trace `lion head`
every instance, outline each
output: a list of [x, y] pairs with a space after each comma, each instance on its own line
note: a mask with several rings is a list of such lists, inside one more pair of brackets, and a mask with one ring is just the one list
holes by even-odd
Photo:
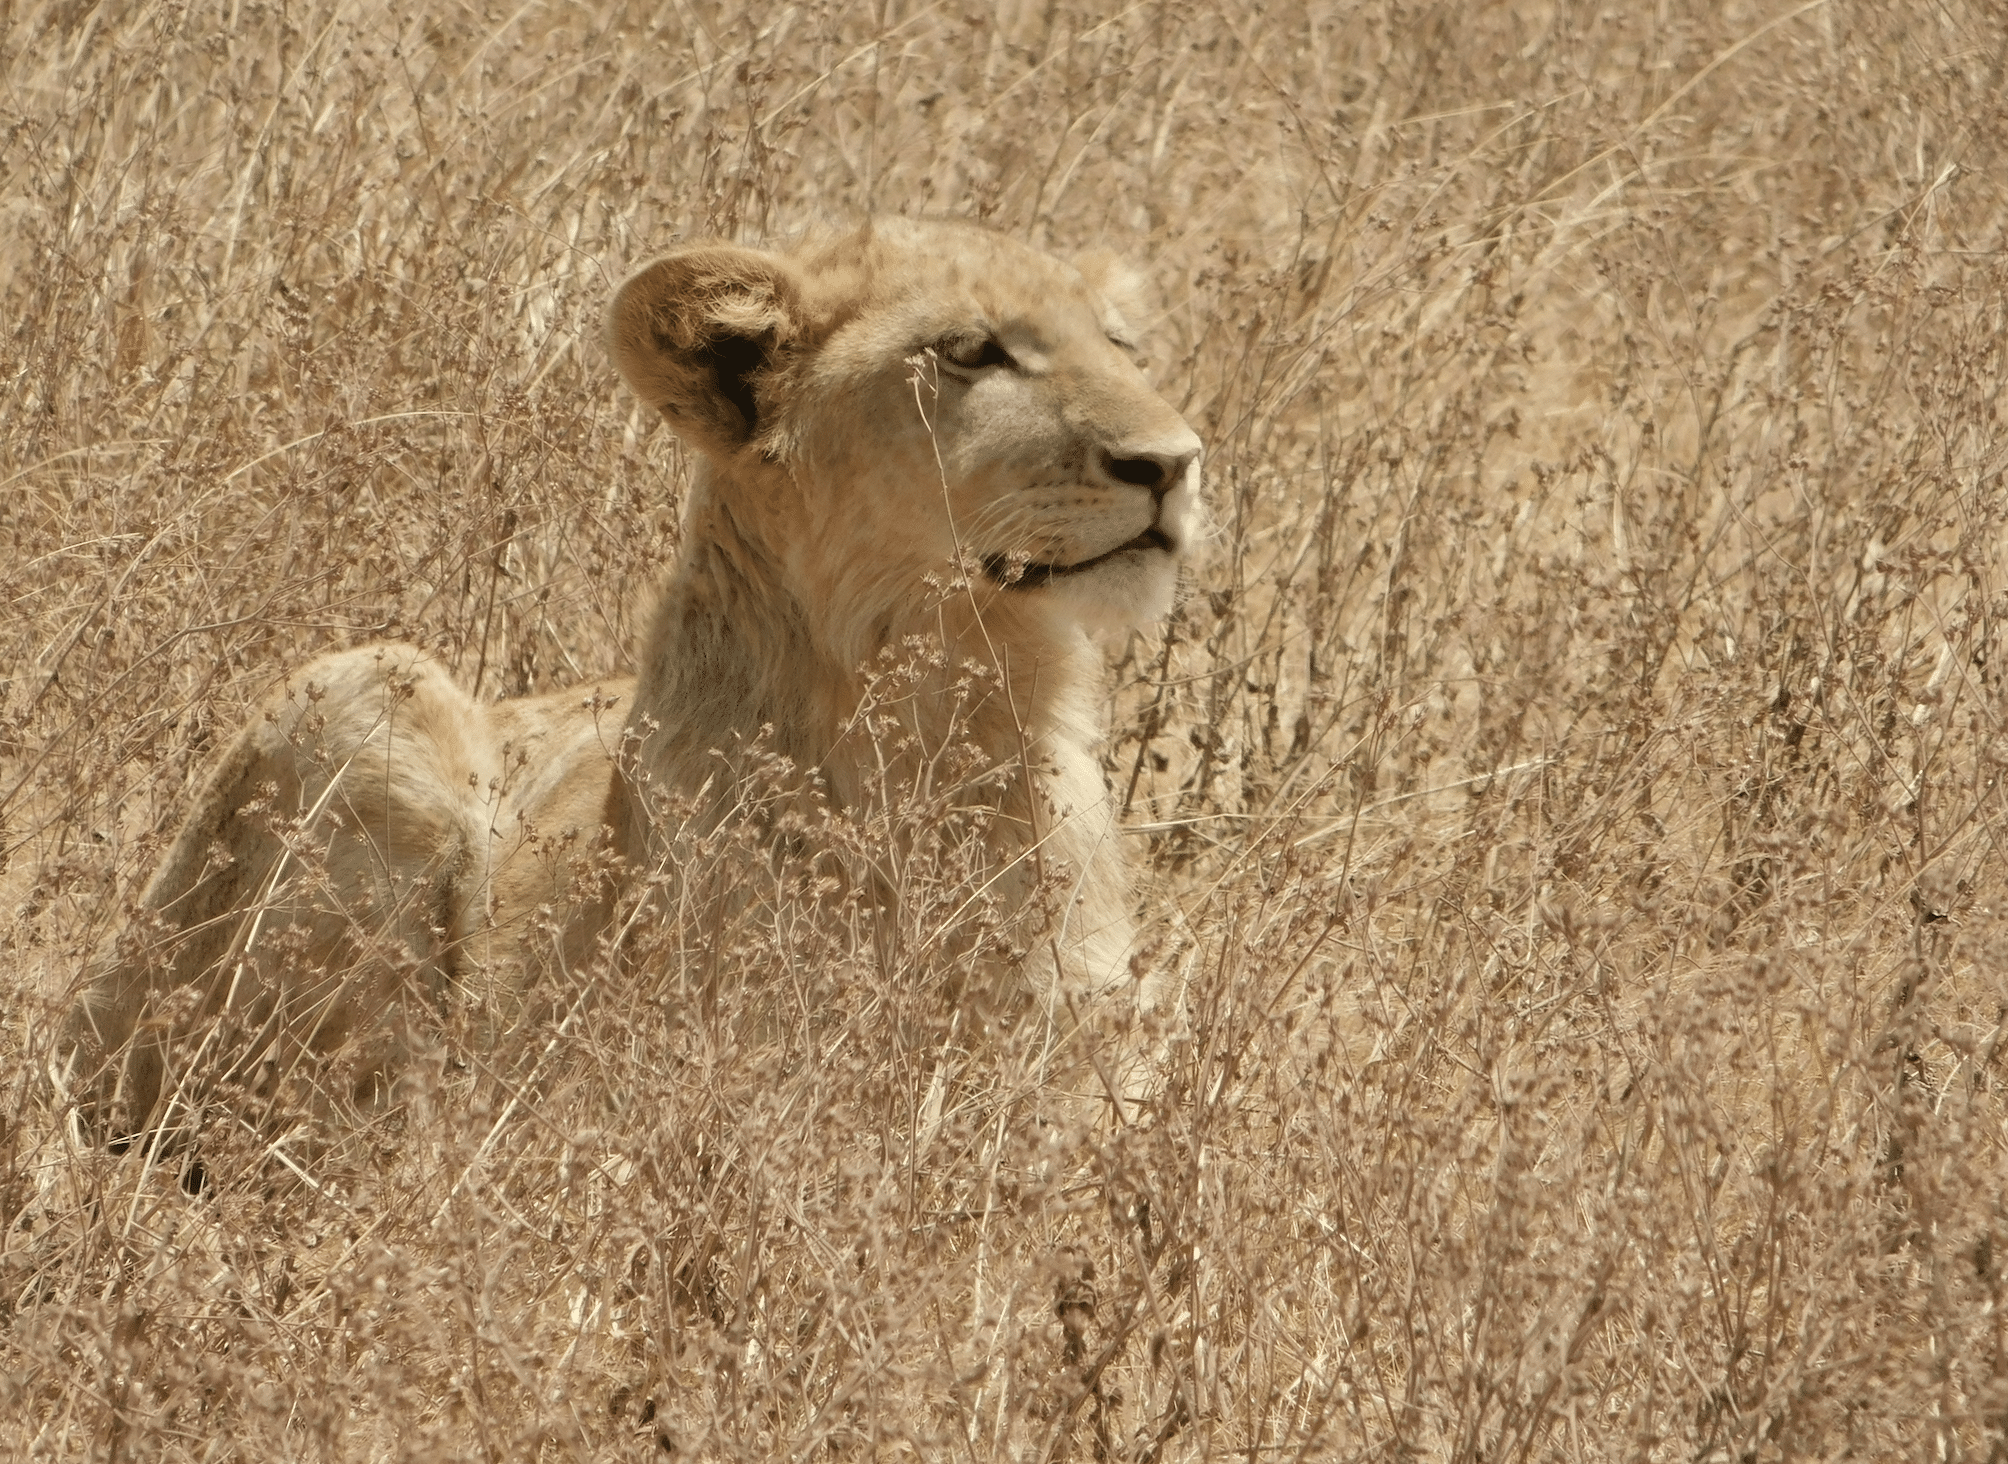
[[837, 654], [866, 652], [874, 628], [896, 618], [923, 578], [959, 561], [983, 579], [986, 598], [1023, 599], [1061, 617], [1096, 626], [1137, 626], [1170, 607], [1179, 561], [1195, 530], [1200, 441], [1139, 370], [1134, 334], [1099, 278], [999, 234], [967, 225], [892, 219], [782, 255], [711, 244], [659, 258], [625, 283], [609, 312], [611, 356], [630, 386], [707, 459], [738, 530], [767, 550], [790, 591], [816, 610]]

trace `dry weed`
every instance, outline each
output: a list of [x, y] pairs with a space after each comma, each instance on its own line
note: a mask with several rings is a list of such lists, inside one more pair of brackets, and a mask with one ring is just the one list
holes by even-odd
[[[426, 15], [349, 0], [95, 6], [59, 0], [0, 18], [0, 607], [0, 1438], [11, 1457], [326, 1458], [1571, 1459], [2001, 1458], [2008, 1450], [2003, 664], [2008, 272], [2008, 13], [1986, 0], [1594, 4], [1072, 5], [467, 5]], [[450, 1027], [395, 1109], [294, 1176], [219, 1112], [196, 1196], [175, 1159], [90, 1153], [65, 1132], [45, 1077], [62, 1004], [125, 913], [208, 756], [281, 670], [320, 649], [390, 637], [433, 647], [484, 697], [546, 690], [619, 668], [675, 540], [683, 458], [617, 387], [595, 340], [612, 277], [678, 236], [767, 238], [874, 209], [971, 215], [1060, 250], [1111, 245], [1145, 263], [1161, 294], [1153, 373], [1208, 441], [1213, 536], [1165, 633], [1118, 648], [1110, 770], [1148, 864], [1152, 953], [1185, 979], [1152, 1121], [1101, 1137], [1035, 1124], [1038, 1054], [972, 1039], [952, 999], [957, 960], [928, 936], [979, 870], [918, 860], [896, 916], [851, 900], [811, 857], [905, 857], [900, 809], [810, 832], [792, 864], [729, 832], [693, 856], [730, 900], [646, 927], [635, 986], [554, 993], [506, 1044]]]

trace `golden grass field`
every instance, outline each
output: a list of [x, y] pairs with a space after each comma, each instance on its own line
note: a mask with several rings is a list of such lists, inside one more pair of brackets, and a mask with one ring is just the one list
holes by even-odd
[[[1996, 0], [1287, 5], [777, 4], [461, 1], [422, 18], [355, 0], [43, 1], [0, 13], [0, 1456], [156, 1459], [2000, 1460], [2008, 1457], [2008, 806], [2008, 580], [2008, 13]], [[876, 927], [777, 904], [693, 960], [670, 948], [504, 1052], [446, 1041], [406, 1105], [291, 1171], [221, 1111], [202, 1139], [208, 1180], [78, 1143], [47, 1077], [64, 1006], [125, 916], [209, 758], [287, 667], [318, 651], [389, 638], [431, 646], [486, 697], [552, 689], [622, 668], [677, 537], [687, 457], [614, 379], [596, 332], [613, 284], [650, 252], [687, 236], [766, 242], [875, 211], [975, 217], [1057, 252], [1112, 246], [1155, 281], [1151, 375], [1206, 440], [1212, 530], [1166, 627], [1111, 647], [1111, 784], [1128, 809], [1153, 953], [1186, 982], [1149, 1123], [1044, 1141], [1011, 1095], [1013, 1053], [958, 1049], [940, 978]], [[719, 878], [763, 866], [721, 837]]]

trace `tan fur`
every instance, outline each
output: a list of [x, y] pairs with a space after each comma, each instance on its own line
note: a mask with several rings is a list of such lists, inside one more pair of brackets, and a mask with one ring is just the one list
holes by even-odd
[[[1130, 886], [1096, 752], [1100, 657], [1090, 630], [1142, 623], [1167, 609], [1198, 492], [1198, 440], [1132, 365], [1123, 320], [1082, 272], [1006, 238], [964, 225], [888, 220], [781, 255], [716, 244], [679, 250], [645, 267], [624, 285], [608, 313], [607, 344], [624, 378], [701, 456], [685, 519], [685, 546], [640, 648], [637, 678], [537, 699], [480, 706], [410, 647], [371, 647], [321, 658], [291, 679], [225, 754], [141, 900], [144, 914], [97, 973], [71, 1020], [75, 1068], [105, 1057], [94, 1096], [123, 1133], [174, 1125], [173, 1104], [193, 1101], [191, 1034], [228, 1012], [235, 1069], [249, 1081], [360, 1036], [351, 1084], [372, 1091], [397, 1066], [407, 1004], [439, 1002], [455, 986], [523, 980], [522, 951], [557, 966], [589, 961], [617, 890], [575, 899], [599, 839], [624, 870], [673, 867], [677, 850], [656, 814], [664, 799], [710, 792], [705, 821], [725, 817], [738, 794], [717, 757], [763, 737], [799, 767], [820, 769], [834, 803], [857, 806], [884, 754], [855, 723], [879, 652], [928, 636], [946, 655], [896, 713], [926, 747], [948, 733], [949, 682], [970, 662], [995, 673], [964, 728], [994, 761], [1030, 767], [988, 834], [1021, 900], [1043, 871], [1068, 883], [1035, 986], [1075, 1007], [1115, 992], [1148, 1004], [1154, 993], [1130, 981]], [[469, 993], [507, 1023], [509, 991]]]

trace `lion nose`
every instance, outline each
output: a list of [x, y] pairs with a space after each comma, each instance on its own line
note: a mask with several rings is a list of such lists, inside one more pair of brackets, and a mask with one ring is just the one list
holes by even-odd
[[1111, 480], [1147, 489], [1159, 500], [1179, 484], [1198, 455], [1198, 448], [1181, 446], [1171, 450], [1156, 450], [1145, 448], [1128, 448], [1117, 451], [1103, 450], [1100, 455], [1100, 469]]

